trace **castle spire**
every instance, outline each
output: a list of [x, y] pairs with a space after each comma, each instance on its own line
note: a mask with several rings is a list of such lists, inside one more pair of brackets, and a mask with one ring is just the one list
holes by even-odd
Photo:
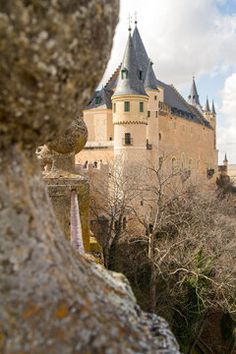
[[195, 78], [193, 75], [193, 80], [192, 85], [189, 96], [188, 95], [188, 100], [189, 104], [193, 105], [199, 108], [201, 108], [199, 97], [197, 90], [196, 84], [195, 82]]
[[209, 103], [208, 96], [206, 99], [205, 112], [209, 112], [210, 113], [211, 112]]
[[150, 59], [149, 62], [147, 70], [145, 79], [144, 84], [145, 89], [157, 89], [157, 80], [155, 74], [153, 70], [153, 64]]
[[121, 66], [119, 77], [116, 89], [115, 88], [114, 96], [130, 94], [145, 95], [146, 97], [146, 93], [144, 89], [143, 78], [144, 80], [143, 72], [138, 63], [135, 50], [133, 41], [130, 32], [129, 33], [128, 41], [127, 43], [123, 59]]
[[212, 112], [215, 116], [216, 115], [215, 104], [214, 103], [214, 99], [212, 102]]
[[224, 161], [222, 162], [227, 163], [228, 161], [226, 152], [225, 154]]
[[128, 20], [129, 26], [128, 27], [128, 31], [131, 32], [132, 16], [129, 14]]
[[137, 14], [136, 10], [134, 14], [135, 21], [134, 22], [136, 27], [137, 25]]
[[146, 76], [146, 72], [148, 67], [149, 62], [149, 58], [145, 48], [139, 32], [137, 25], [137, 21], [136, 19], [136, 23], [132, 38], [133, 40], [134, 46], [136, 53], [138, 62], [144, 74], [144, 78]]

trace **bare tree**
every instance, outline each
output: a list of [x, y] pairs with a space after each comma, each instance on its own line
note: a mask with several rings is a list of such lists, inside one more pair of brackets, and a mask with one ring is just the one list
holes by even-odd
[[[232, 317], [236, 315], [236, 239], [235, 202], [232, 196], [228, 196], [223, 200], [219, 199], [214, 191], [204, 190], [192, 184], [191, 180], [185, 177], [190, 174], [177, 168], [165, 168], [169, 165], [163, 158], [158, 167], [148, 167], [149, 178], [143, 188], [144, 203], [145, 213], [140, 213], [139, 209], [133, 209], [138, 221], [146, 230], [145, 235], [132, 235], [129, 244], [140, 242], [141, 249], [146, 242], [146, 255], [150, 266], [149, 303], [149, 309], [169, 316], [168, 320], [174, 322], [173, 317], [177, 314], [188, 324], [190, 316], [194, 318], [192, 325], [192, 335], [200, 334], [204, 325], [205, 315], [208, 310], [219, 310], [230, 313]], [[160, 284], [165, 284], [163, 288]]]
[[115, 248], [118, 241], [121, 237], [127, 233], [127, 219], [130, 218], [133, 210], [133, 206], [139, 197], [140, 169], [134, 168], [123, 168], [120, 160], [118, 159], [113, 162], [107, 163], [106, 167], [100, 174], [99, 172], [90, 179], [91, 199], [91, 208], [92, 219], [96, 220], [95, 232], [103, 248], [104, 262], [106, 267], [112, 267], [112, 258], [110, 254], [112, 248]]

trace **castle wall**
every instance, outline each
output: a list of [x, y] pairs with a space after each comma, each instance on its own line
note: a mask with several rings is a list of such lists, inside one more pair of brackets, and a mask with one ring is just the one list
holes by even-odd
[[101, 108], [97, 108], [88, 110], [84, 110], [83, 115], [83, 117], [88, 129], [88, 141], [99, 142], [112, 141], [114, 137], [113, 132], [112, 111], [109, 109], [105, 108]]
[[112, 147], [106, 147], [100, 148], [102, 147], [96, 147], [86, 148], [84, 149], [78, 154], [75, 157], [76, 164], [80, 164], [84, 165], [88, 160], [88, 163], [92, 164], [95, 162], [99, 162], [101, 159], [103, 163], [108, 163], [114, 160], [114, 153], [113, 144]]
[[160, 111], [159, 118], [159, 138], [160, 154], [167, 156], [171, 159], [176, 159], [176, 164], [181, 168], [191, 170], [193, 175], [207, 177], [207, 169], [214, 169], [216, 173], [217, 168], [216, 151], [214, 147], [215, 142], [214, 137], [215, 133], [213, 129], [210, 129], [202, 125], [187, 120], [177, 116], [172, 116], [169, 114], [162, 114]]
[[[172, 115], [168, 106], [162, 102], [164, 94], [163, 88], [158, 87], [158, 90], [151, 90], [147, 91], [149, 97], [137, 96], [113, 97], [113, 110], [103, 109], [97, 108], [84, 111], [84, 119], [88, 127], [89, 135], [88, 142], [85, 148], [76, 159], [76, 163], [84, 164], [86, 160], [91, 163], [102, 160], [104, 163], [112, 161], [115, 155], [124, 155], [129, 162], [136, 162], [149, 161], [155, 165], [159, 163], [159, 157], [164, 156], [167, 160], [170, 168], [174, 165], [186, 170], [191, 171], [191, 177], [202, 178], [207, 181], [207, 170], [210, 169], [217, 171], [217, 152], [215, 148], [216, 143], [215, 138], [215, 131], [195, 122], [187, 120], [181, 117]], [[125, 133], [131, 133], [131, 143], [128, 147], [124, 141]], [[130, 101], [130, 112], [124, 112], [124, 101]], [[144, 101], [144, 112], [139, 112], [139, 102]], [[215, 128], [215, 118], [211, 116], [208, 120]], [[214, 182], [216, 173], [213, 178], [208, 179]]]
[[159, 109], [158, 104], [162, 94], [161, 91], [153, 90], [148, 90], [147, 93], [149, 97], [148, 103], [147, 106], [148, 115], [147, 136], [147, 160], [152, 162], [150, 163], [155, 164], [158, 162], [159, 144], [159, 139], [158, 135], [159, 125], [158, 113]]

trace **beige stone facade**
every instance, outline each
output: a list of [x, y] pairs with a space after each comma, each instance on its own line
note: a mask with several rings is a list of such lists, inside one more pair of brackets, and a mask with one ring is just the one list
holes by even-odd
[[[83, 117], [88, 129], [88, 141], [84, 149], [76, 158], [76, 163], [85, 167], [89, 164], [97, 168], [98, 163], [106, 163], [113, 160], [117, 156], [122, 155], [129, 164], [133, 163], [145, 165], [150, 164], [158, 166], [160, 159], [165, 158], [165, 163], [170, 169], [174, 167], [187, 172], [189, 177], [203, 180], [207, 184], [215, 183], [217, 167], [216, 132], [216, 115], [214, 107], [210, 110], [208, 99], [205, 110], [201, 107], [194, 78], [188, 102], [182, 97], [172, 85], [168, 85], [156, 79], [151, 63], [147, 55], [136, 26], [132, 39], [130, 34], [122, 65], [115, 72], [104, 88], [96, 92], [88, 106], [84, 109]], [[138, 69], [139, 78], [134, 77]]]
[[[152, 163], [158, 162], [160, 157], [165, 156], [169, 160], [169, 164], [175, 164], [180, 168], [190, 170], [194, 176], [202, 176], [207, 182], [210, 176], [208, 174], [209, 170], [217, 171], [217, 151], [215, 147], [215, 129], [212, 127], [206, 127], [198, 123], [192, 122], [171, 113], [167, 106], [161, 101], [159, 91], [155, 96], [152, 91], [146, 104], [148, 109], [144, 111], [146, 123], [140, 124], [137, 109], [137, 103], [140, 101], [132, 101], [130, 96], [128, 99], [132, 102], [131, 107], [133, 111], [127, 118], [121, 110], [124, 102], [120, 101], [117, 104], [120, 110], [114, 115], [111, 109], [106, 109], [102, 114], [103, 122], [96, 125], [101, 115], [101, 113], [95, 110], [84, 110], [84, 120], [88, 127], [88, 142], [85, 148], [80, 154], [76, 156], [76, 162], [83, 165], [87, 162], [91, 164], [101, 162], [106, 163], [113, 160], [115, 155], [122, 152], [128, 154], [131, 161], [141, 162], [144, 158]], [[131, 133], [131, 145], [125, 145], [125, 132]], [[135, 117], [136, 121], [132, 124], [131, 117]], [[111, 118], [113, 115], [113, 120], [111, 125]], [[123, 124], [119, 122], [127, 121]], [[157, 96], [156, 100], [153, 98]]]
[[236, 164], [229, 164], [228, 167], [228, 174], [230, 178], [234, 185], [236, 185]]

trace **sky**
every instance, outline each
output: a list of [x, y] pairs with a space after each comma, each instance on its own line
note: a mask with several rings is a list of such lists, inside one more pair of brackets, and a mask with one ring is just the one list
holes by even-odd
[[122, 60], [128, 36], [129, 15], [132, 17], [132, 28], [134, 28], [135, 12], [137, 15], [138, 27], [146, 49], [149, 56], [154, 63], [154, 68], [157, 78], [176, 87], [186, 99], [192, 83], [192, 78], [194, 74], [201, 103], [204, 107], [207, 95], [211, 103], [214, 98], [217, 114], [217, 146], [219, 150], [219, 164], [223, 159], [226, 151], [229, 163], [236, 163], [236, 0], [121, 0], [120, 20], [116, 30], [111, 58], [104, 76], [102, 83], [106, 82]]

